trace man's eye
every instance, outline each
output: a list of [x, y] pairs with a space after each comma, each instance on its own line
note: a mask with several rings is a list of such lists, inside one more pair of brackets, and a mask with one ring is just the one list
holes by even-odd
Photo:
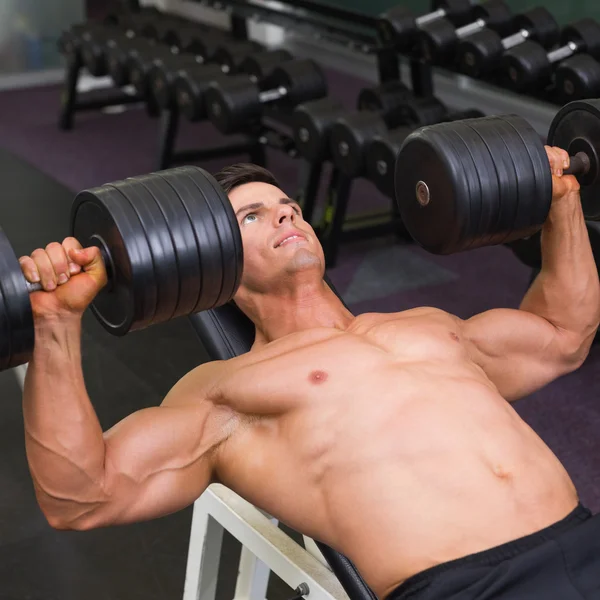
[[254, 213], [250, 213], [244, 217], [242, 221], [242, 223], [251, 222], [253, 222], [253, 220], [247, 220], [250, 219], [252, 217], [255, 219], [257, 219], [257, 215]]

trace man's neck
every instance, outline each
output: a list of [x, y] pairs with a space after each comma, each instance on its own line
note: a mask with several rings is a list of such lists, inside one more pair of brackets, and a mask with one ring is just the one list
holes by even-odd
[[255, 345], [265, 344], [294, 333], [311, 329], [322, 327], [345, 330], [355, 318], [324, 281], [317, 282], [303, 284], [292, 289], [282, 288], [269, 295], [262, 295], [252, 303], [251, 317], [256, 327], [256, 334]]

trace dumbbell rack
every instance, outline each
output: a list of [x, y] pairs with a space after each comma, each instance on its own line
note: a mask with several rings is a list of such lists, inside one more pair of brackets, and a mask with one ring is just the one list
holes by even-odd
[[[64, 90], [61, 99], [61, 106], [58, 123], [60, 129], [67, 131], [73, 129], [75, 114], [79, 112], [94, 110], [101, 110], [109, 107], [144, 103], [149, 116], [156, 118], [161, 114], [151, 95], [143, 98], [140, 94], [133, 94], [121, 89], [114, 89], [108, 92], [104, 90], [100, 92], [96, 91], [85, 92], [82, 99], [78, 89], [78, 85], [83, 68], [81, 57], [78, 53], [75, 59], [67, 62]], [[229, 32], [233, 39], [247, 40], [247, 24], [245, 19], [235, 15], [231, 15]]]
[[[337, 44], [362, 53], [376, 56], [379, 79], [380, 83], [400, 80], [400, 62], [398, 52], [392, 48], [384, 47], [379, 43], [376, 18], [363, 13], [320, 3], [312, 0], [283, 0], [270, 4], [264, 0], [187, 0], [218, 11], [225, 11], [246, 21], [258, 21], [280, 26], [307, 36]], [[432, 67], [419, 57], [409, 57], [412, 89], [416, 96], [427, 96], [433, 94]]]

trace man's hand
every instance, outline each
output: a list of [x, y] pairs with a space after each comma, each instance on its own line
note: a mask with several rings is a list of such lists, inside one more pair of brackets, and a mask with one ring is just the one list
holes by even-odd
[[19, 261], [23, 272], [27, 280], [32, 283], [40, 283], [46, 293], [35, 293], [30, 296], [34, 316], [36, 320], [44, 317], [62, 315], [66, 313], [81, 315], [106, 283], [107, 279], [106, 271], [99, 249], [95, 247], [83, 249], [75, 238], [67, 238], [61, 243], [51, 243], [44, 249], [37, 249], [29, 256], [20, 257]]
[[553, 203], [568, 196], [579, 193], [580, 185], [574, 175], [563, 175], [563, 171], [569, 167], [570, 163], [570, 157], [567, 151], [557, 147], [545, 146], [551, 168], [553, 185], [552, 198]]

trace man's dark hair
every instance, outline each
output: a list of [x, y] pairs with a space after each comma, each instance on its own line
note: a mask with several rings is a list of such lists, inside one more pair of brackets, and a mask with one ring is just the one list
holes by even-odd
[[214, 176], [227, 195], [234, 189], [242, 185], [249, 183], [260, 182], [270, 184], [276, 187], [280, 187], [279, 183], [271, 172], [260, 166], [248, 163], [239, 163], [224, 168]]

